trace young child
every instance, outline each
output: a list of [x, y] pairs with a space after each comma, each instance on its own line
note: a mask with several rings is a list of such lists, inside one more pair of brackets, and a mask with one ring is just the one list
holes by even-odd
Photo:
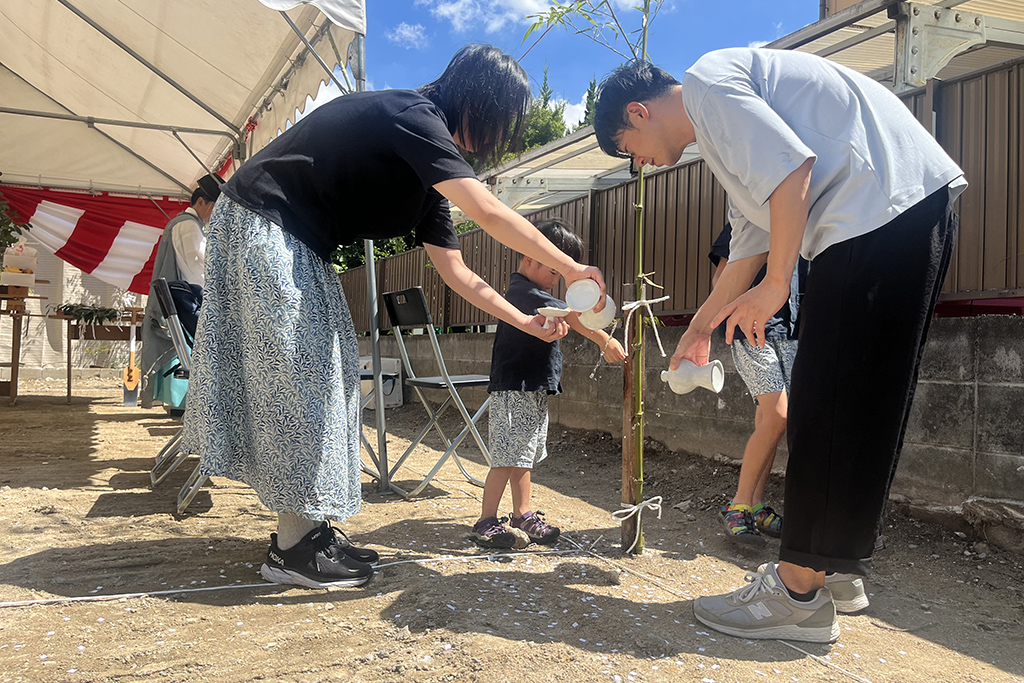
[[[549, 394], [559, 394], [562, 357], [558, 341], [546, 342], [526, 334], [503, 322], [499, 322], [494, 342], [488, 391], [491, 395], [489, 422], [489, 442], [492, 465], [485, 482], [481, 516], [472, 529], [471, 538], [484, 548], [511, 548], [516, 538], [498, 518], [498, 508], [506, 486], [510, 482], [513, 504], [512, 527], [523, 530], [534, 543], [554, 544], [561, 530], [546, 523], [541, 512], [530, 510], [531, 468], [547, 456], [546, 441], [548, 422], [547, 402]], [[561, 280], [558, 272], [530, 257], [523, 256], [517, 273], [512, 274], [505, 298], [523, 313], [534, 315], [542, 307], [565, 308], [565, 304], [549, 293]], [[538, 230], [565, 254], [576, 260], [582, 257], [583, 241], [558, 219], [548, 219], [537, 224]], [[580, 324], [577, 313], [566, 317], [569, 326], [598, 345], [609, 363], [623, 361], [626, 355], [621, 345], [602, 330], [591, 330]]]

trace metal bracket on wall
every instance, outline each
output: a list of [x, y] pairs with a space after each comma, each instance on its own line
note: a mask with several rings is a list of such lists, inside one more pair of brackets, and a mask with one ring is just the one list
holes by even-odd
[[1015, 21], [968, 12], [953, 8], [947, 8], [910, 2], [901, 2], [889, 8], [889, 17], [896, 20], [894, 84], [896, 93], [922, 86], [932, 78], [956, 56], [978, 45], [991, 44], [1024, 46], [1024, 22]]

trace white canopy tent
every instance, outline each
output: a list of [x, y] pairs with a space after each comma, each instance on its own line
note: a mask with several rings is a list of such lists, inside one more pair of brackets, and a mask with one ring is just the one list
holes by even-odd
[[[188, 197], [197, 178], [212, 170], [226, 172], [275, 137], [325, 82], [343, 73], [342, 92], [362, 90], [365, 80], [363, 41], [366, 29], [365, 0], [111, 0], [4, 0], [0, 12], [0, 184], [135, 195]], [[387, 473], [378, 344], [374, 338], [381, 471]], [[377, 315], [371, 244], [367, 245], [371, 313]]]
[[[350, 65], [357, 80], [363, 79], [361, 57], [365, 23], [364, 0], [319, 0], [308, 5], [289, 0], [176, 0], [172, 3], [141, 0], [9, 0], [0, 6], [0, 139], [0, 169], [4, 183], [165, 195], [182, 194], [208, 169], [220, 168], [230, 154], [238, 162], [270, 140], [329, 76], [318, 60], [310, 58], [303, 37], [315, 47], [329, 67]], [[246, 146], [247, 124], [256, 126]], [[287, 9], [287, 22], [278, 10]]]

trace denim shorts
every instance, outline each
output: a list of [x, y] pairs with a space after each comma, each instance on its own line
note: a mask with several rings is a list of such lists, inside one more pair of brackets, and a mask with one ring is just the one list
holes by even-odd
[[745, 383], [756, 405], [758, 396], [769, 393], [789, 391], [793, 364], [797, 352], [798, 340], [782, 339], [768, 339], [762, 349], [750, 344], [745, 338], [737, 337], [731, 346], [735, 367]]

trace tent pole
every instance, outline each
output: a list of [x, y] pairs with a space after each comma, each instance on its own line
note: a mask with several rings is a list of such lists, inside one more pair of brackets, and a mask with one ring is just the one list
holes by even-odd
[[327, 73], [331, 79], [338, 87], [342, 94], [350, 91], [344, 87], [334, 74], [332, 70], [321, 57], [297, 26], [285, 12], [281, 11], [280, 13], [311, 54]]
[[[374, 374], [375, 410], [377, 437], [377, 452], [380, 469], [379, 488], [381, 492], [390, 491], [389, 470], [387, 454], [387, 438], [380, 349], [380, 323], [379, 302], [376, 281], [373, 242], [365, 239], [364, 244], [366, 266], [368, 301], [372, 362], [372, 369]], [[356, 86], [356, 92], [362, 92], [365, 88], [365, 49], [364, 36], [357, 33], [350, 49], [349, 60]], [[395, 381], [401, 381], [400, 375]]]
[[0, 113], [78, 122], [85, 123], [90, 127], [97, 125], [104, 125], [181, 133], [210, 135], [227, 137], [237, 141], [239, 137], [232, 132], [207, 129], [128, 121], [95, 117], [81, 116], [58, 112], [48, 112], [7, 107], [0, 107]]
[[195, 153], [180, 136], [177, 131], [172, 133], [174, 138], [178, 140], [181, 144], [197, 162], [205, 170], [207, 174], [212, 174], [213, 172]]
[[[377, 438], [377, 452], [379, 468], [379, 491], [384, 492], [390, 490], [389, 475], [389, 467], [387, 455], [386, 426], [380, 346], [380, 323], [379, 300], [376, 282], [373, 240], [364, 240], [364, 250], [366, 267], [368, 312], [370, 330], [371, 350]], [[395, 381], [401, 381], [400, 377]]]
[[174, 88], [184, 95], [208, 113], [226, 126], [233, 132], [239, 133], [234, 124], [170, 77], [114, 35], [75, 6], [68, 0], [57, 0], [70, 11], [74, 13], [100, 33]]

